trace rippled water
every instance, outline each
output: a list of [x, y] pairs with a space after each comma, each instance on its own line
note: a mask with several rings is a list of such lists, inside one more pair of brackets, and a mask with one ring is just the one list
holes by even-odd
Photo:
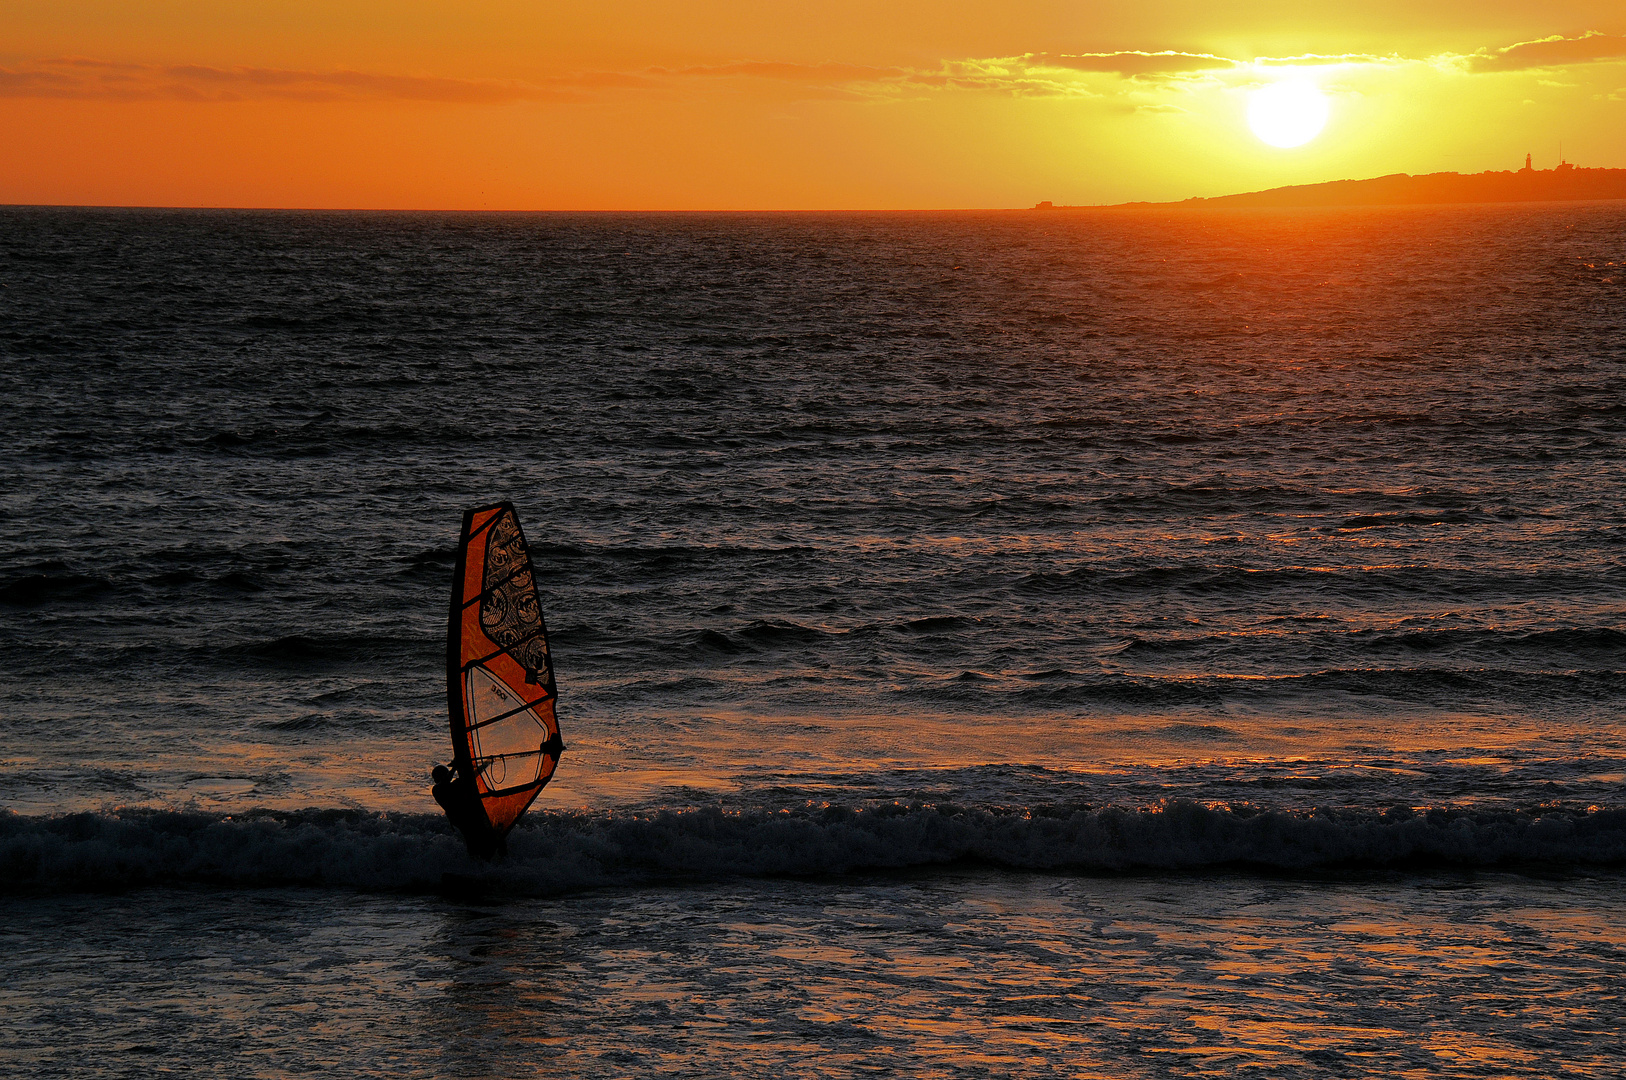
[[[445, 757], [443, 641], [453, 539], [462, 507], [500, 497], [517, 502], [544, 582], [568, 753], [515, 841], [513, 861], [481, 878], [513, 921], [578, 926], [571, 897], [613, 895], [636, 924], [747, 893], [771, 913], [780, 893], [760, 875], [812, 875], [792, 906], [816, 928], [836, 874], [909, 871], [921, 882], [861, 879], [859, 906], [884, 920], [914, 904], [982, 904], [1010, 892], [1138, 889], [1112, 878], [1020, 877], [1017, 870], [1141, 874], [1199, 914], [1212, 890], [1270, 890], [1232, 869], [1401, 876], [1301, 881], [1280, 906], [1284, 952], [1336, 982], [1332, 956], [1380, 948], [1427, 969], [1428, 875], [1515, 865], [1559, 878], [1474, 877], [1487, 902], [1566, 912], [1539, 933], [1588, 934], [1572, 904], [1613, 913], [1626, 841], [1621, 703], [1626, 677], [1626, 204], [1123, 215], [433, 215], [0, 210], [0, 378], [9, 422], [0, 449], [0, 762], [0, 860], [10, 888], [33, 894], [157, 883], [202, 891], [133, 893], [107, 910], [293, 903], [289, 950], [348, 905], [274, 890], [301, 883], [360, 890], [403, 926], [403, 956], [457, 903], [399, 898], [470, 868], [427, 798], [426, 766]], [[1325, 903], [1382, 906], [1383, 944], [1341, 923], [1291, 930]], [[1011, 994], [1026, 945], [1011, 944], [966, 993]], [[864, 964], [840, 962], [850, 995], [909, 1022]], [[1488, 1003], [1527, 991], [1491, 953], [1477, 954]], [[1618, 943], [1600, 945], [1565, 995], [1620, 972]], [[720, 924], [699, 919], [688, 949], [732, 949]], [[1062, 1026], [1044, 1038], [1081, 1049], [1098, 1033]], [[1077, 914], [1053, 916], [1056, 935], [1094, 934]], [[1206, 1060], [1221, 1072], [1267, 1061], [1239, 1052]], [[1313, 1067], [1284, 1043], [1270, 1068]], [[635, 978], [659, 982], [665, 959], [647, 955]], [[188, 921], [155, 913], [179, 943]]]
[[1289, 882], [1218, 877], [1171, 890], [1167, 881], [949, 873], [883, 879], [765, 882], [463, 907], [425, 900], [273, 890], [210, 910], [189, 893], [18, 903], [0, 934], [15, 970], [0, 991], [11, 1031], [0, 1061], [30, 1075], [133, 1076], [168, 1068], [210, 1075], [278, 1077], [316, 1071], [354, 1076], [1018, 1076], [1618, 1076], [1623, 940], [1618, 877], [1534, 881], [1511, 874]]

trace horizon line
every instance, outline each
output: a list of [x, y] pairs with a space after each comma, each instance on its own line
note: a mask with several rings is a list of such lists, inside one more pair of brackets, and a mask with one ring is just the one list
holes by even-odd
[[[1042, 200], [1030, 205], [1001, 207], [913, 207], [895, 208], [857, 207], [814, 208], [804, 207], [567, 208], [547, 207], [455, 207], [323, 206], [272, 204], [252, 205], [119, 203], [0, 203], [0, 210], [121, 210], [326, 213], [489, 214], [918, 214], [1026, 212], [1043, 209], [1066, 210], [1113, 210], [1167, 208], [1200, 209], [1192, 205], [1295, 189], [1368, 182], [1403, 177], [1410, 179], [1444, 176], [1471, 178], [1494, 175], [1544, 174], [1561, 172], [1561, 167], [1537, 171], [1527, 167], [1521, 170], [1484, 170], [1475, 174], [1450, 171], [1423, 173], [1390, 173], [1369, 177], [1315, 181], [1209, 196], [1191, 196], [1181, 200], [1131, 200], [1117, 203], [1071, 204]], [[1608, 167], [1582, 167], [1565, 162], [1573, 172], [1626, 172]]]

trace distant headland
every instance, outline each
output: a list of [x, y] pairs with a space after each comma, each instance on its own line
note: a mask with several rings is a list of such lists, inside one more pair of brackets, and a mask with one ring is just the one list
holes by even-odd
[[1193, 198], [1178, 202], [1135, 202], [1098, 206], [1055, 206], [1047, 202], [1038, 203], [1034, 210], [1087, 210], [1151, 208], [1225, 208], [1310, 207], [1600, 200], [1626, 199], [1626, 169], [1579, 168], [1565, 161], [1551, 170], [1534, 170], [1527, 155], [1524, 168], [1514, 171], [1487, 171], [1479, 174], [1437, 173], [1420, 175], [1394, 174], [1363, 180], [1346, 180], [1291, 186], [1211, 198]]

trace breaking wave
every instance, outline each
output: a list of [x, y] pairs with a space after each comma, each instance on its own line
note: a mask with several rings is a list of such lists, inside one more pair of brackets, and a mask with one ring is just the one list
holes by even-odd
[[921, 803], [731, 810], [716, 806], [642, 813], [547, 812], [534, 814], [511, 835], [509, 857], [492, 868], [472, 861], [442, 818], [429, 815], [381, 814], [350, 810], [258, 811], [235, 818], [188, 811], [145, 810], [52, 816], [0, 815], [0, 894], [119, 890], [157, 885], [244, 887], [303, 885], [378, 891], [423, 891], [444, 888], [448, 875], [499, 894], [548, 895], [590, 888], [754, 876], [812, 876], [973, 863], [1013, 869], [1082, 872], [1182, 872], [1221, 868], [1310, 873], [1341, 868], [1467, 868], [1525, 864], [1566, 865], [1626, 864], [1626, 810], [1613, 808], [1508, 810], [1431, 809], [1273, 811], [1172, 801], [1156, 807], [1015, 811]]

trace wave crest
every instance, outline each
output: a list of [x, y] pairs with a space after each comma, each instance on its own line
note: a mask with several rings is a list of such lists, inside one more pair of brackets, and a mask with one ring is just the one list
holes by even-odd
[[1303, 813], [1206, 806], [1177, 800], [1154, 808], [995, 810], [919, 803], [733, 810], [718, 806], [644, 813], [545, 812], [534, 814], [511, 836], [509, 859], [491, 868], [472, 861], [442, 818], [341, 810], [263, 811], [230, 818], [196, 812], [144, 810], [34, 817], [9, 813], [0, 818], [0, 892], [93, 891], [176, 884], [242, 887], [313, 885], [381, 892], [440, 889], [445, 874], [475, 875], [487, 889], [529, 895], [697, 878], [831, 874], [976, 862], [1013, 869], [1091, 872], [1188, 871], [1230, 866], [1300, 873], [1342, 867], [1479, 867], [1511, 863], [1590, 864], [1626, 862], [1626, 811], [1617, 809], [1312, 811]]

